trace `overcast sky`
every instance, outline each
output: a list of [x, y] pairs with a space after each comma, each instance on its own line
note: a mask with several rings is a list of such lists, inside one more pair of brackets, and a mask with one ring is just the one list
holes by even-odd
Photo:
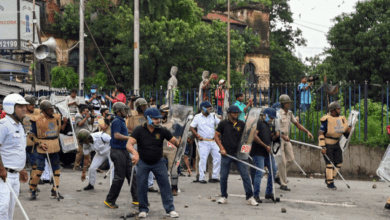
[[303, 60], [307, 57], [312, 57], [321, 53], [325, 47], [329, 47], [326, 37], [327, 33], [334, 24], [332, 20], [337, 16], [343, 13], [350, 13], [355, 11], [355, 6], [358, 0], [290, 0], [289, 3], [293, 14], [294, 24], [291, 25], [295, 28], [300, 28], [303, 32], [303, 36], [307, 41], [307, 47], [296, 47], [296, 54], [298, 58], [300, 54]]

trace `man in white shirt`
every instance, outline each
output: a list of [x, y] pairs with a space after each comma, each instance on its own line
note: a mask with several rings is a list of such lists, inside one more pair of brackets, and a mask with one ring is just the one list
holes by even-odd
[[12, 220], [13, 218], [16, 199], [11, 192], [11, 190], [7, 185], [6, 181], [10, 184], [17, 197], [19, 195], [20, 185], [20, 181], [24, 183], [27, 182], [28, 176], [24, 168], [26, 161], [26, 155], [25, 151], [26, 143], [26, 136], [22, 122], [23, 119], [26, 115], [26, 107], [29, 103], [25, 101], [23, 97], [18, 94], [10, 94], [3, 100], [4, 109], [7, 115], [0, 122], [0, 198], [0, 219], [5, 220]]
[[96, 151], [96, 154], [93, 159], [91, 165], [89, 169], [89, 185], [83, 189], [85, 190], [90, 190], [94, 189], [96, 179], [96, 175], [98, 167], [102, 165], [103, 162], [109, 159], [110, 168], [112, 164], [110, 157], [110, 143], [111, 137], [107, 134], [103, 132], [91, 133], [85, 129], [81, 129], [78, 134], [77, 137], [80, 144], [83, 144], [84, 160], [84, 164], [81, 179], [83, 182], [86, 178], [86, 173], [87, 165], [89, 162], [89, 156], [91, 151]]
[[[193, 134], [199, 141], [199, 153], [200, 157], [199, 168], [200, 174], [199, 178], [199, 182], [203, 184], [207, 183], [205, 180], [206, 164], [209, 154], [211, 153], [213, 160], [213, 172], [212, 179], [208, 181], [214, 183], [220, 182], [219, 178], [221, 159], [221, 155], [219, 152], [219, 148], [215, 142], [214, 138], [215, 130], [216, 126], [219, 124], [220, 120], [214, 113], [211, 113], [212, 109], [211, 102], [205, 101], [200, 104], [201, 113], [197, 114], [192, 121], [190, 129]], [[197, 131], [194, 129], [197, 128]]]
[[71, 95], [66, 97], [66, 106], [68, 106], [70, 113], [77, 113], [78, 108], [80, 104], [79, 98], [77, 96], [77, 89], [73, 88], [71, 91]]

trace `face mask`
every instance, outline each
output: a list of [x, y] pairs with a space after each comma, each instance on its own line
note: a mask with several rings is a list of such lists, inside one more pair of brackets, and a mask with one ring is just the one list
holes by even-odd
[[270, 117], [269, 119], [268, 114], [266, 114], [265, 122], [266, 120], [267, 124], [270, 120]]
[[204, 107], [202, 107], [203, 112], [206, 114], [208, 113], [208, 110]]
[[160, 124], [156, 125], [154, 123], [152, 119], [148, 116], [147, 115], [147, 120], [148, 120], [147, 124], [155, 128], [159, 128], [162, 126]]

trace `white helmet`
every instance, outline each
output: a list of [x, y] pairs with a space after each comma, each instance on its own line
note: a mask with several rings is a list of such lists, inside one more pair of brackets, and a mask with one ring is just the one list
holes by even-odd
[[14, 114], [14, 108], [16, 104], [23, 105], [29, 105], [29, 104], [21, 95], [17, 94], [10, 94], [5, 97], [3, 101], [3, 107], [4, 111], [8, 114]]

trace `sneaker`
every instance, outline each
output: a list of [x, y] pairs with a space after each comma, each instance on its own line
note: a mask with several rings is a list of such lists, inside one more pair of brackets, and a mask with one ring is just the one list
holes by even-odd
[[134, 201], [131, 203], [135, 206], [139, 206], [139, 202], [138, 201]]
[[254, 197], [254, 199], [255, 199], [257, 203], [262, 203], [262, 199], [261, 201], [260, 197]]
[[159, 190], [154, 189], [153, 187], [149, 187], [148, 192], [155, 193], [159, 192], [157, 191]]
[[[37, 196], [40, 191], [40, 189], [38, 187], [36, 190], [37, 194]], [[29, 189], [29, 193], [31, 194], [32, 190], [33, 189]]]
[[88, 186], [84, 188], [85, 191], [89, 190], [93, 190], [94, 188], [94, 186], [90, 184]]
[[259, 204], [260, 203], [256, 202], [256, 200], [252, 197], [247, 200], [246, 201], [247, 204], [253, 206], [258, 206]]
[[166, 217], [167, 216], [171, 218], [178, 218], [179, 216], [179, 214], [175, 211], [171, 211], [170, 213], [166, 213]]
[[390, 209], [390, 204], [388, 203], [387, 202], [384, 208], [386, 209]]
[[112, 209], [116, 209], [119, 207], [114, 203], [107, 202], [105, 199], [104, 203], [105, 205]]
[[280, 189], [286, 191], [291, 191], [291, 189], [290, 189], [286, 186], [281, 186]]
[[38, 195], [36, 190], [31, 190], [30, 195], [30, 199], [29, 200], [31, 201], [36, 200], [37, 195]]
[[58, 193], [58, 197], [57, 194], [57, 192], [52, 189], [51, 192], [51, 198], [56, 199], [60, 198], [58, 199], [64, 199], [64, 197], [60, 195], [59, 191]]
[[172, 189], [172, 195], [174, 196], [178, 196], [178, 193], [176, 189]]
[[227, 204], [228, 202], [227, 198], [226, 197], [222, 197], [222, 198], [218, 200], [218, 204]]
[[144, 212], [140, 212], [138, 216], [140, 218], [146, 218], [148, 215], [148, 213]]
[[327, 187], [328, 189], [337, 190], [337, 187], [333, 184], [335, 183], [329, 183], [331, 184], [327, 184]]
[[280, 177], [275, 177], [274, 181], [276, 181], [274, 182], [280, 185], [281, 185]]

